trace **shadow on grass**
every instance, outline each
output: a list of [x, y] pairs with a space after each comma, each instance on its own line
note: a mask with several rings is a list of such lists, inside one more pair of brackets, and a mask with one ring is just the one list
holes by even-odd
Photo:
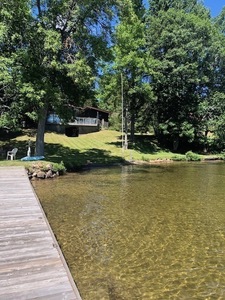
[[[65, 166], [68, 171], [73, 171], [82, 169], [85, 166], [94, 164], [95, 165], [106, 165], [114, 163], [120, 163], [124, 162], [123, 158], [115, 156], [112, 156], [110, 151], [103, 150], [94, 148], [89, 150], [80, 152], [79, 150], [72, 149], [68, 147], [65, 147], [60, 144], [45, 144], [45, 160], [50, 162], [59, 163], [63, 162]], [[7, 151], [11, 150], [16, 147], [18, 148], [17, 157], [15, 158], [20, 159], [27, 155], [27, 141], [16, 141], [8, 140], [7, 143], [4, 143], [4, 155], [0, 159], [1, 160], [5, 160]], [[34, 150], [32, 146], [32, 155]]]
[[45, 147], [45, 156], [47, 160], [54, 162], [59, 163], [63, 161], [67, 169], [68, 170], [72, 170], [81, 168], [82, 166], [94, 164], [105, 164], [120, 163], [124, 161], [121, 157], [113, 156], [112, 156], [110, 151], [103, 150], [99, 149], [95, 149], [95, 148], [80, 152], [80, 151], [72, 149], [68, 147], [63, 147], [62, 145], [58, 144], [47, 144]]
[[[158, 144], [158, 142], [154, 135], [135, 135], [135, 142], [133, 143], [129, 143], [128, 148], [131, 149], [138, 151], [144, 154], [154, 154], [158, 152], [160, 150], [167, 151], [166, 149], [162, 149]], [[117, 146], [119, 149], [122, 145], [122, 136], [120, 136], [120, 140], [116, 142], [108, 143], [109, 144]], [[130, 140], [130, 136], [128, 136], [128, 141]]]

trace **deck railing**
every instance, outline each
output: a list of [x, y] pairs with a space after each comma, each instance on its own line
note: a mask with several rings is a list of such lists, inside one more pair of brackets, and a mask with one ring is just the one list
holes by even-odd
[[84, 125], [91, 126], [98, 126], [99, 122], [100, 121], [96, 118], [92, 118], [80, 117], [76, 117], [76, 118], [73, 122], [69, 122], [68, 125], [81, 125], [86, 126]]
[[[76, 117], [75, 119], [67, 123], [67, 124], [72, 126], [73, 125], [81, 125], [86, 126], [84, 125], [91, 126], [98, 126], [99, 124], [99, 120], [97, 118], [83, 117]], [[60, 125], [65, 124], [58, 116], [59, 115], [51, 114], [50, 114], [47, 119], [47, 124], [56, 124]]]

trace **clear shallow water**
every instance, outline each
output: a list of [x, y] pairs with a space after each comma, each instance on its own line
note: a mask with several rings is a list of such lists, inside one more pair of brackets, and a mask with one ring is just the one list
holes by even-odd
[[99, 169], [77, 174], [70, 174], [53, 180], [35, 181], [33, 185], [46, 213], [50, 223], [62, 249], [81, 294], [83, 300], [139, 300], [157, 299], [161, 300], [174, 299], [225, 299], [225, 163], [193, 163], [175, 164], [145, 167], [135, 166], [128, 166], [120, 168]]

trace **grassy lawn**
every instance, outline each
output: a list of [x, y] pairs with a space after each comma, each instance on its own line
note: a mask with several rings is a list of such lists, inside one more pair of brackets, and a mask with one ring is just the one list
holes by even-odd
[[[129, 145], [129, 149], [127, 150], [122, 149], [121, 133], [116, 131], [108, 130], [98, 132], [82, 135], [78, 137], [67, 137], [66, 135], [49, 132], [45, 133], [45, 155], [46, 161], [60, 163], [62, 160], [68, 169], [72, 168], [75, 166], [79, 167], [88, 163], [103, 164], [119, 163], [121, 162], [133, 160], [142, 160], [146, 161], [158, 159], [171, 159], [175, 154], [158, 147], [152, 136], [136, 136], [136, 143], [133, 145]], [[32, 142], [32, 154], [33, 154], [35, 143], [35, 134], [28, 132], [21, 135], [1, 142], [0, 146], [4, 146], [5, 149], [10, 150], [15, 147], [19, 148], [16, 161], [6, 161], [3, 153], [0, 162], [0, 166], [11, 165], [28, 165], [19, 159], [27, 155], [27, 145], [29, 138]]]

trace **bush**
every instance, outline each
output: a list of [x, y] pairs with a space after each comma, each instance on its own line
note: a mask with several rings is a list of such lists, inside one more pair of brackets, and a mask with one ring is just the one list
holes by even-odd
[[62, 161], [59, 163], [53, 163], [53, 171], [55, 172], [59, 172], [60, 176], [61, 175], [66, 173], [66, 168], [63, 162]]
[[201, 159], [199, 155], [195, 153], [191, 152], [193, 151], [188, 151], [187, 153], [186, 151], [185, 157], [186, 155], [186, 160], [189, 161], [200, 161]]
[[181, 155], [176, 155], [171, 158], [173, 161], [185, 161], [186, 160], [185, 156]]
[[66, 168], [63, 162], [57, 163], [41, 162], [37, 162], [39, 163], [35, 166], [38, 167], [41, 171], [46, 172], [51, 169], [54, 173], [60, 173], [58, 174], [62, 175], [66, 173]]
[[144, 161], [149, 162], [149, 158], [148, 158], [144, 156], [142, 156], [142, 161]]
[[109, 121], [109, 125], [111, 130], [115, 130], [120, 131], [121, 129], [121, 116], [117, 113], [115, 112], [111, 114]]

